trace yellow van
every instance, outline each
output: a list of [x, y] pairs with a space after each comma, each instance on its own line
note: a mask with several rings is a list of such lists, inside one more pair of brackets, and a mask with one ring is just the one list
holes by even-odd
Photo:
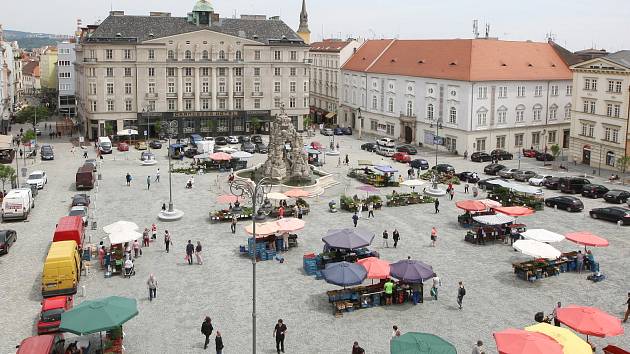
[[76, 242], [72, 240], [68, 241], [53, 242], [49, 250], [44, 266], [42, 277], [42, 296], [47, 297], [61, 295], [68, 295], [76, 293], [78, 284], [80, 278], [81, 264], [78, 247]]

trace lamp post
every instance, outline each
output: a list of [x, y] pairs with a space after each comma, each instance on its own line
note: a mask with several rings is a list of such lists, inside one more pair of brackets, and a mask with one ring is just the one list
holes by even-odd
[[147, 129], [145, 137], [146, 144], [150, 152], [151, 150], [150, 146], [148, 140], [148, 139], [150, 132], [150, 118], [151, 112], [150, 107], [151, 106], [147, 105], [143, 108], [142, 112], [143, 116], [145, 116], [147, 120]]
[[363, 118], [361, 114], [361, 108], [359, 107], [358, 106], [357, 110], [359, 122], [359, 140], [363, 139], [362, 138], [362, 132], [363, 122]]
[[[264, 177], [258, 183], [242, 180], [235, 180], [230, 185], [230, 190], [232, 194], [241, 197], [251, 198], [252, 204], [252, 231], [255, 242], [256, 234], [256, 222], [264, 220], [266, 211], [268, 213], [269, 207], [265, 197], [271, 190], [272, 185], [270, 178]], [[252, 354], [256, 354], [256, 266], [256, 254], [255, 249], [250, 251], [252, 254], [252, 338]], [[263, 204], [261, 208], [256, 209], [257, 204]]]
[[[437, 166], [438, 162], [438, 151], [439, 133], [439, 129], [443, 129], [442, 122], [442, 121], [438, 119], [435, 123], [435, 127], [436, 131], [434, 136], [433, 138], [433, 142], [435, 146], [435, 166]], [[430, 125], [431, 130], [434, 126], [433, 120]]]
[[171, 156], [170, 147], [171, 138], [177, 129], [178, 125], [177, 120], [173, 120], [169, 122], [165, 121], [164, 120], [161, 124], [163, 130], [167, 132], [168, 138], [168, 155], [169, 191], [169, 202], [167, 211], [161, 211], [158, 217], [160, 220], [167, 221], [173, 221], [181, 219], [184, 214], [181, 210], [174, 209], [172, 195], [172, 160]]

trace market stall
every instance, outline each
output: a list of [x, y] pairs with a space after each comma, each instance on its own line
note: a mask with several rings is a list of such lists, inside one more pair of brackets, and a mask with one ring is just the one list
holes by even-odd
[[514, 224], [516, 218], [502, 214], [495, 214], [491, 215], [479, 215], [472, 218], [474, 222], [471, 230], [468, 230], [465, 236], [465, 241], [477, 244], [486, 244], [486, 242], [501, 241], [507, 240], [513, 229], [515, 229], [520, 232], [525, 230], [525, 226], [521, 224]]
[[399, 187], [399, 182], [393, 176], [399, 171], [390, 166], [367, 166], [367, 165], [361, 168], [351, 168], [347, 176], [366, 184], [378, 187]]
[[239, 246], [239, 252], [244, 255], [246, 254], [250, 257], [256, 257], [257, 260], [261, 261], [274, 259], [278, 252], [287, 251], [291, 248], [298, 246], [297, 240], [298, 236], [295, 232], [304, 228], [305, 224], [303, 220], [295, 218], [285, 218], [280, 220], [261, 223], [256, 223], [256, 229], [255, 236], [253, 230], [255, 225], [251, 224], [246, 226], [245, 231], [254, 237], [248, 238], [248, 244]]
[[456, 207], [465, 211], [464, 214], [458, 216], [458, 223], [462, 226], [466, 228], [473, 226], [473, 217], [476, 216], [489, 215], [493, 215], [494, 211], [490, 211], [487, 205], [477, 200], [462, 200], [457, 202], [456, 203]]
[[135, 223], [121, 220], [103, 227], [103, 231], [107, 232], [110, 246], [105, 248], [105, 252], [103, 257], [104, 277], [108, 278], [114, 275], [124, 275], [124, 262], [129, 258], [131, 258], [131, 247], [127, 247], [130, 243], [141, 238], [142, 234], [136, 231], [139, 227]]
[[253, 213], [251, 207], [244, 207], [239, 204], [244, 200], [240, 197], [232, 195], [221, 195], [216, 199], [217, 203], [222, 204], [229, 204], [228, 208], [221, 209], [216, 211], [210, 211], [209, 216], [211, 222], [230, 222], [234, 217], [238, 220], [246, 220], [251, 218]]

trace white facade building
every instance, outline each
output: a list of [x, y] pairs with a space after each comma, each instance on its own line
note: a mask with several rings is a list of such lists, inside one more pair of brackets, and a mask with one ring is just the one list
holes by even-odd
[[72, 117], [76, 117], [76, 108], [75, 85], [76, 76], [74, 65], [76, 60], [75, 49], [75, 43], [68, 42], [58, 43], [58, 58], [56, 68], [57, 68], [58, 88], [58, 108], [60, 116]]
[[15, 111], [15, 87], [14, 60], [13, 45], [9, 42], [3, 41], [2, 30], [0, 26], [0, 132], [6, 133], [11, 116]]

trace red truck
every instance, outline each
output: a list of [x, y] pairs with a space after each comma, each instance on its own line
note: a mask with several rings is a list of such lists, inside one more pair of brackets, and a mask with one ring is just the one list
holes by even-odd
[[85, 234], [85, 230], [83, 220], [81, 216], [67, 216], [60, 218], [55, 230], [53, 238], [53, 242], [74, 240], [77, 244], [80, 249], [82, 248], [84, 238]]
[[38, 334], [42, 334], [58, 332], [62, 313], [71, 309], [73, 305], [73, 296], [54, 296], [56, 297], [44, 298], [42, 302], [40, 317], [37, 322], [37, 326]]
[[65, 341], [62, 333], [58, 333], [56, 334], [52, 334], [30, 337], [23, 340], [17, 348], [16, 354], [64, 354]]

